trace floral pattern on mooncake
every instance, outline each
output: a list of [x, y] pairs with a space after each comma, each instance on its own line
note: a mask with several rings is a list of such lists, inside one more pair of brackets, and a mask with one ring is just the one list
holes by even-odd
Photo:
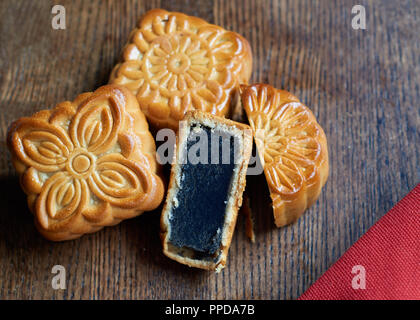
[[317, 199], [328, 176], [328, 154], [326, 137], [323, 130], [316, 120], [312, 112], [290, 93], [283, 90], [279, 90], [264, 84], [256, 84], [249, 86], [241, 86], [242, 103], [246, 112], [250, 125], [253, 129], [256, 144], [264, 170], [273, 203], [275, 222], [278, 227], [289, 224], [298, 219], [307, 208]]
[[247, 41], [237, 33], [227, 31], [218, 26], [210, 24], [198, 18], [189, 16], [179, 13], [157, 9], [148, 12], [141, 20], [138, 27], [131, 34], [129, 44], [124, 48], [123, 61], [114, 68], [109, 82], [123, 85], [128, 88], [136, 95], [142, 110], [153, 124], [159, 128], [166, 127], [177, 129], [179, 120], [183, 118], [186, 111], [196, 109], [208, 112], [217, 115], [224, 115], [228, 113], [234, 89], [241, 83], [247, 83], [251, 73], [252, 59], [250, 47]]
[[111, 85], [100, 88], [93, 93], [84, 93], [71, 102], [60, 103], [55, 109], [41, 111], [28, 118], [22, 118], [13, 123], [9, 129], [8, 144], [13, 156], [13, 163], [21, 177], [21, 184], [28, 197], [29, 206], [35, 216], [36, 226], [45, 237], [51, 240], [65, 240], [79, 237], [83, 234], [96, 231], [107, 225], [114, 225], [122, 220], [136, 216], [146, 210], [152, 210], [159, 205], [163, 197], [163, 185], [161, 179], [156, 175], [155, 146], [144, 116], [139, 109], [136, 99], [126, 88]]

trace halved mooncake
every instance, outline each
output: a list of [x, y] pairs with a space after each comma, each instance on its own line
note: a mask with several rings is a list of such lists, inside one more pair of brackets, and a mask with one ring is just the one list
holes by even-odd
[[169, 127], [177, 131], [179, 122], [187, 111], [197, 109], [221, 116], [226, 115], [229, 111], [232, 98], [240, 83], [247, 83], [250, 77], [252, 65], [252, 56], [250, 46], [246, 39], [234, 32], [229, 31], [198, 18], [180, 13], [156, 9], [148, 12], [142, 17], [137, 28], [132, 31], [128, 43], [124, 49], [121, 63], [116, 65], [110, 77], [110, 83], [123, 85], [132, 91], [136, 96], [142, 110], [153, 125], [159, 128]]
[[326, 137], [323, 130], [316, 120], [312, 112], [290, 93], [286, 91], [277, 89], [265, 84], [256, 84], [248, 86], [241, 86], [241, 95], [242, 103], [251, 126], [254, 132], [254, 136], [259, 156], [263, 166], [273, 204], [275, 223], [278, 227], [289, 224], [298, 219], [307, 208], [317, 199], [328, 176], [328, 154]]
[[68, 101], [60, 103], [53, 110], [43, 110], [30, 117], [19, 119], [10, 126], [8, 134], [8, 146], [12, 154], [12, 162], [20, 177], [21, 185], [28, 197], [28, 204], [35, 217], [35, 224], [42, 235], [51, 240], [57, 241], [77, 238], [86, 233], [94, 232], [106, 226], [114, 225], [125, 219], [134, 217], [145, 211], [154, 209], [161, 203], [163, 196], [163, 183], [157, 173], [158, 167], [155, 156], [155, 144], [146, 120], [139, 108], [137, 100], [127, 88], [109, 84], [92, 92], [80, 94], [73, 102]]
[[252, 132], [249, 126], [199, 111], [190, 111], [186, 115], [179, 132], [171, 173], [166, 202], [161, 216], [161, 228], [164, 254], [181, 263], [194, 267], [219, 271], [225, 266], [228, 251], [235, 226], [238, 210], [241, 206], [247, 168], [252, 148]]

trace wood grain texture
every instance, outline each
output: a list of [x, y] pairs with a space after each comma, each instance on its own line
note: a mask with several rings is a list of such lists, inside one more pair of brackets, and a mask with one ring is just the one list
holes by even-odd
[[[420, 181], [419, 155], [420, 115], [420, 54], [418, 37], [420, 1], [416, 0], [388, 1], [313, 1], [309, 0], [269, 1], [248, 0], [226, 1], [219, 0], [181, 1], [59, 1], [66, 8], [67, 30], [52, 30], [51, 23], [53, 1], [18, 1], [6, 0], [0, 2], [0, 235], [0, 299], [295, 299], [318, 278], [371, 226]], [[172, 261], [163, 256], [159, 239], [159, 210], [74, 241], [55, 244], [42, 239], [35, 230], [5, 144], [6, 128], [13, 120], [53, 106], [60, 101], [73, 99], [79, 93], [92, 90], [106, 83], [110, 72], [138, 18], [148, 10], [157, 7], [195, 15], [244, 35], [250, 42], [254, 56], [252, 82], [264, 82], [291, 91], [314, 112], [328, 137], [330, 160], [330, 176], [319, 200], [296, 224], [278, 230], [274, 226], [268, 191], [263, 176], [249, 177], [247, 187], [255, 218], [256, 244], [251, 244], [244, 234], [244, 218], [240, 217], [225, 269], [219, 274], [192, 269]], [[351, 29], [351, 7], [356, 4], [365, 5], [367, 15], [367, 30]], [[53, 290], [51, 268], [57, 264], [63, 265], [67, 272], [67, 290]]]

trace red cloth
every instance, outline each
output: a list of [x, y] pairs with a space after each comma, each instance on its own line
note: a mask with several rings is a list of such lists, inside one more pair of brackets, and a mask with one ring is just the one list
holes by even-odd
[[[420, 183], [414, 189], [372, 227], [328, 270], [298, 299], [302, 300], [366, 300], [401, 299], [420, 300]], [[353, 270], [354, 266], [362, 266], [365, 271], [365, 289], [353, 289], [356, 281], [359, 286], [362, 282], [357, 282], [363, 275], [360, 270]]]

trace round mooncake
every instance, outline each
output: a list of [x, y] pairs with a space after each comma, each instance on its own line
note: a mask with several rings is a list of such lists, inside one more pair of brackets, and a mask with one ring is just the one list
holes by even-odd
[[265, 84], [255, 84], [250, 86], [241, 86], [241, 100], [250, 124], [254, 132], [254, 136], [257, 148], [264, 170], [273, 204], [275, 223], [279, 227], [289, 224], [298, 219], [307, 208], [317, 199], [328, 176], [328, 155], [326, 135], [316, 120], [312, 112], [293, 95], [286, 91], [277, 89]]
[[226, 115], [229, 111], [232, 98], [240, 83], [247, 83], [251, 75], [252, 61], [251, 50], [248, 41], [235, 32], [231, 32], [198, 18], [175, 12], [170, 12], [159, 9], [148, 11], [140, 21], [138, 27], [132, 31], [129, 42], [126, 46], [123, 53], [122, 62], [116, 65], [110, 77], [110, 83], [122, 84], [133, 92], [136, 96], [142, 110], [150, 122], [158, 128], [168, 127], [177, 130], [179, 120], [183, 119], [186, 111], [196, 109], [220, 116]]

